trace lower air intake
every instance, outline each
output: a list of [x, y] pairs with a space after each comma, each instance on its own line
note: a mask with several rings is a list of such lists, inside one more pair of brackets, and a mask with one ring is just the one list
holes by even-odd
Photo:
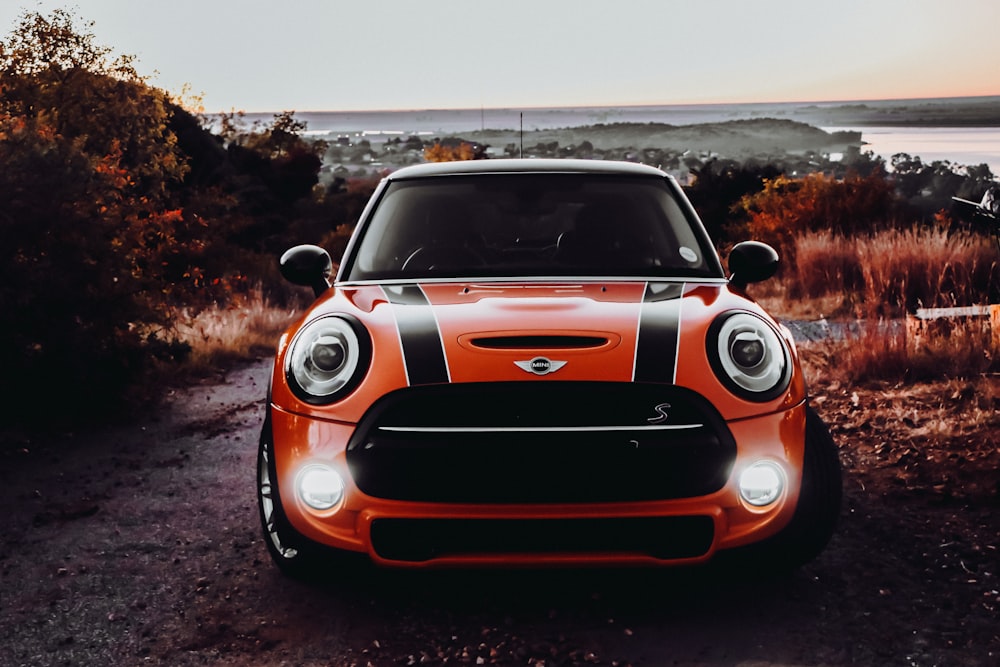
[[525, 520], [521, 519], [379, 519], [372, 522], [371, 541], [376, 553], [383, 559], [408, 562], [425, 562], [440, 558], [476, 555], [531, 554], [632, 554], [666, 560], [694, 558], [707, 554], [714, 539], [714, 522], [709, 516], [681, 516], [677, 517], [657, 517]]

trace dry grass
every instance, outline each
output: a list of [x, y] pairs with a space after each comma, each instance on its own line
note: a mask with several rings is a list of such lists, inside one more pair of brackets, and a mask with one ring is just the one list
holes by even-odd
[[975, 379], [996, 371], [1000, 365], [1000, 339], [991, 329], [988, 318], [969, 318], [943, 321], [907, 327], [904, 322], [861, 322], [860, 330], [848, 334], [844, 339], [802, 343], [798, 346], [807, 367], [807, 376], [824, 377], [848, 384], [887, 382], [899, 383], [932, 382], [942, 380]]
[[829, 231], [805, 233], [796, 239], [796, 265], [786, 266], [778, 279], [754, 286], [754, 296], [772, 313], [784, 320], [814, 320], [822, 318], [860, 323], [858, 329], [844, 340], [823, 343], [823, 354], [831, 360], [825, 372], [845, 382], [932, 381], [949, 378], [971, 378], [1000, 369], [1000, 331], [992, 332], [988, 317], [950, 319], [913, 326], [915, 320], [905, 318], [918, 307], [961, 306], [986, 304], [1000, 292], [1000, 263], [990, 238], [965, 232], [949, 233], [942, 228], [915, 228], [904, 230], [887, 230], [872, 235], [847, 237]]
[[844, 298], [842, 291], [832, 291], [816, 296], [808, 298], [790, 295], [790, 289], [787, 281], [776, 279], [749, 286], [749, 290], [753, 298], [761, 304], [769, 313], [782, 320], [812, 321], [830, 317], [842, 311]]
[[[918, 307], [929, 307], [984, 304], [1000, 287], [1000, 268], [995, 247], [987, 237], [962, 231], [951, 233], [942, 228], [889, 229], [872, 235], [847, 237], [828, 231], [806, 233], [795, 239], [795, 265], [786, 267], [781, 278], [785, 292], [791, 299], [824, 300], [827, 314], [842, 313], [868, 317], [899, 316]], [[839, 304], [830, 309], [839, 296]]]
[[964, 305], [986, 303], [990, 286], [998, 284], [999, 275], [995, 248], [988, 237], [962, 232], [951, 234], [941, 229], [911, 229], [882, 232], [857, 244], [857, 257], [864, 283], [866, 301], [907, 308]]
[[275, 307], [259, 289], [225, 307], [215, 306], [196, 313], [181, 309], [177, 314], [172, 331], [177, 341], [190, 347], [190, 353], [185, 362], [186, 370], [197, 373], [214, 369], [226, 364], [273, 354], [279, 336], [299, 314], [297, 310]]

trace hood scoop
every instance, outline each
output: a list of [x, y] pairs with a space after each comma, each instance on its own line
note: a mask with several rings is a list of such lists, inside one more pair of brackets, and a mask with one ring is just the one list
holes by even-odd
[[503, 335], [501, 336], [484, 336], [471, 338], [469, 342], [475, 347], [494, 350], [506, 350], [585, 349], [605, 347], [610, 341], [606, 336], [560, 335]]

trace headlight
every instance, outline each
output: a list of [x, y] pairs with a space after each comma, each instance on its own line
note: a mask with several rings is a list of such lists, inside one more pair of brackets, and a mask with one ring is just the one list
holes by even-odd
[[729, 390], [742, 398], [760, 402], [772, 400], [785, 391], [789, 385], [791, 374], [790, 354], [782, 338], [774, 328], [758, 316], [745, 312], [733, 312], [721, 315], [710, 328], [707, 346], [709, 357], [716, 374]]
[[315, 404], [330, 403], [354, 388], [367, 369], [370, 358], [370, 340], [361, 325], [348, 316], [326, 316], [313, 321], [303, 327], [294, 338], [286, 355], [286, 377], [293, 392], [304, 401]]

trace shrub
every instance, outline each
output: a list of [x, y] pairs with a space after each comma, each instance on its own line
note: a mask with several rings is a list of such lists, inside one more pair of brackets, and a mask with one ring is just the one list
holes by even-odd
[[[156, 279], [175, 251], [173, 229], [178, 220], [170, 212], [148, 214], [143, 218], [127, 206], [121, 171], [114, 156], [96, 157], [84, 152], [81, 141], [62, 136], [47, 124], [0, 115], [0, 243], [0, 367], [18, 382], [2, 406], [12, 414], [45, 413], [49, 421], [59, 417], [75, 419], [113, 403], [143, 368], [143, 341], [131, 324], [158, 320], [161, 283]], [[69, 397], [54, 415], [51, 401], [58, 397]]]
[[[120, 409], [119, 399], [137, 397], [147, 373], [161, 367], [152, 360], [183, 357], [191, 346], [174, 341], [170, 320], [183, 307], [193, 316], [202, 308], [239, 304], [253, 282], [264, 280], [278, 285], [277, 258], [287, 246], [308, 242], [343, 243], [343, 235], [329, 232], [354, 222], [340, 215], [357, 215], [359, 193], [318, 192], [319, 148], [297, 136], [306, 127], [287, 112], [277, 115], [273, 124], [241, 134], [232, 122], [224, 123], [229, 141], [210, 134], [200, 119], [177, 106], [168, 94], [147, 84], [128, 55], [114, 58], [70, 12], [58, 9], [47, 16], [25, 11], [13, 32], [0, 43], [0, 318], [0, 365], [19, 381], [19, 391], [3, 404], [4, 416], [72, 420]], [[51, 399], [80, 388], [55, 411]], [[293, 304], [296, 292], [285, 288], [279, 295]]]
[[485, 147], [462, 141], [456, 145], [446, 141], [445, 142], [437, 141], [431, 146], [424, 149], [424, 159], [428, 162], [442, 162], [486, 159]]
[[77, 30], [73, 15], [58, 9], [49, 17], [26, 12], [12, 34], [0, 44], [0, 165], [0, 325], [0, 365], [18, 381], [18, 388], [0, 409], [21, 418], [44, 416], [47, 423], [84, 418], [119, 408], [119, 398], [137, 396], [133, 388], [149, 366], [149, 357], [179, 355], [184, 349], [141, 333], [147, 326], [164, 322], [171, 304], [205, 291], [213, 283], [198, 263], [204, 247], [204, 220], [179, 208], [173, 193], [187, 173], [187, 164], [169, 125], [172, 107], [165, 92], [148, 86], [132, 67], [130, 57], [111, 58], [108, 49], [96, 45], [91, 34]]
[[880, 171], [864, 177], [852, 173], [840, 181], [816, 172], [797, 180], [784, 176], [765, 180], [763, 189], [757, 193], [742, 197], [740, 207], [747, 217], [747, 229], [751, 237], [774, 245], [790, 263], [795, 261], [795, 238], [800, 234], [828, 229], [846, 235], [871, 232], [887, 225], [895, 216], [895, 197], [892, 185]]

